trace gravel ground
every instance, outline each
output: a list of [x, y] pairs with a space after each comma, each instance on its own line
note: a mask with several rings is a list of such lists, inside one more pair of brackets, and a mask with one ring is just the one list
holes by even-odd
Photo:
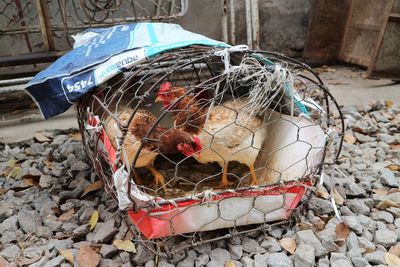
[[[328, 171], [323, 184], [316, 188], [316, 196], [312, 197], [297, 221], [293, 224], [274, 227], [263, 233], [255, 233], [203, 245], [175, 255], [169, 259], [158, 257], [141, 244], [135, 244], [135, 252], [127, 252], [132, 250], [131, 244], [118, 244], [119, 240], [129, 239], [133, 236], [127, 227], [125, 213], [118, 211], [115, 203], [101, 190], [89, 185], [95, 183], [97, 177], [92, 173], [77, 133], [55, 131], [37, 135], [34, 139], [6, 146], [1, 144], [0, 161], [0, 266], [64, 266], [126, 266], [189, 266], [241, 266], [250, 267], [273, 266], [358, 266], [396, 266], [400, 264], [400, 177], [399, 173], [400, 143], [400, 110], [389, 102], [377, 102], [372, 104], [356, 107], [352, 106], [343, 108], [347, 128], [344, 146], [338, 169], [343, 173]], [[335, 218], [329, 195], [331, 184], [335, 185], [334, 195], [343, 223]], [[171, 239], [165, 245], [174, 247], [187, 244], [183, 239]], [[94, 214], [98, 212], [98, 222], [92, 230]]]

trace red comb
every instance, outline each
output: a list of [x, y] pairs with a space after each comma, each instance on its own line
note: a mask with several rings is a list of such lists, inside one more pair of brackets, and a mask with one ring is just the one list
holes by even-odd
[[158, 91], [163, 92], [165, 92], [169, 90], [171, 86], [171, 83], [169, 82], [163, 82], [160, 86], [160, 90]]

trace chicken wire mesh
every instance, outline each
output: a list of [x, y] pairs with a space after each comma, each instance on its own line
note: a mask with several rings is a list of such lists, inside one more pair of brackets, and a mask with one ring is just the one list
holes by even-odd
[[[314, 184], [324, 166], [333, 166], [340, 152], [343, 132], [343, 120], [337, 103], [316, 74], [307, 66], [280, 54], [260, 51], [239, 51], [232, 53], [216, 48], [194, 46], [164, 53], [116, 76], [83, 98], [78, 104], [78, 119], [85, 149], [107, 191], [122, 209], [127, 209], [134, 224], [135, 240], [156, 239], [146, 245], [162, 255], [174, 253], [170, 248], [177, 238], [190, 238], [190, 245], [196, 245], [258, 230], [265, 230], [272, 225], [288, 218], [301, 199], [306, 200], [312, 191]], [[226, 227], [223, 233], [209, 231]]]

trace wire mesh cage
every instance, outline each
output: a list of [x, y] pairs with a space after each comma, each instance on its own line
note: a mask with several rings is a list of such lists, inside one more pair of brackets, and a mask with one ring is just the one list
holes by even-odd
[[241, 226], [250, 225], [254, 229], [287, 219], [298, 204], [312, 188], [324, 165], [334, 163], [340, 152], [343, 123], [338, 105], [317, 75], [307, 66], [280, 54], [267, 52], [246, 50], [229, 53], [220, 48], [193, 46], [163, 53], [114, 77], [80, 100], [78, 104], [78, 119], [85, 149], [94, 166], [96, 172], [103, 181], [106, 190], [118, 203], [120, 208], [128, 210], [137, 231], [137, 240], [160, 238], [167, 240], [175, 236], [190, 237], [193, 244], [228, 237], [232, 235], [214, 236], [207, 231], [223, 228], [238, 233], [250, 230], [239, 230]]

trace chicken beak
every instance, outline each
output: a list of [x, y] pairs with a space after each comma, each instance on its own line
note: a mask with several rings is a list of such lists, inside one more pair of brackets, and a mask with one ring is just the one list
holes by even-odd
[[163, 101], [161, 97], [159, 96], [155, 99], [155, 103], [162, 102]]

